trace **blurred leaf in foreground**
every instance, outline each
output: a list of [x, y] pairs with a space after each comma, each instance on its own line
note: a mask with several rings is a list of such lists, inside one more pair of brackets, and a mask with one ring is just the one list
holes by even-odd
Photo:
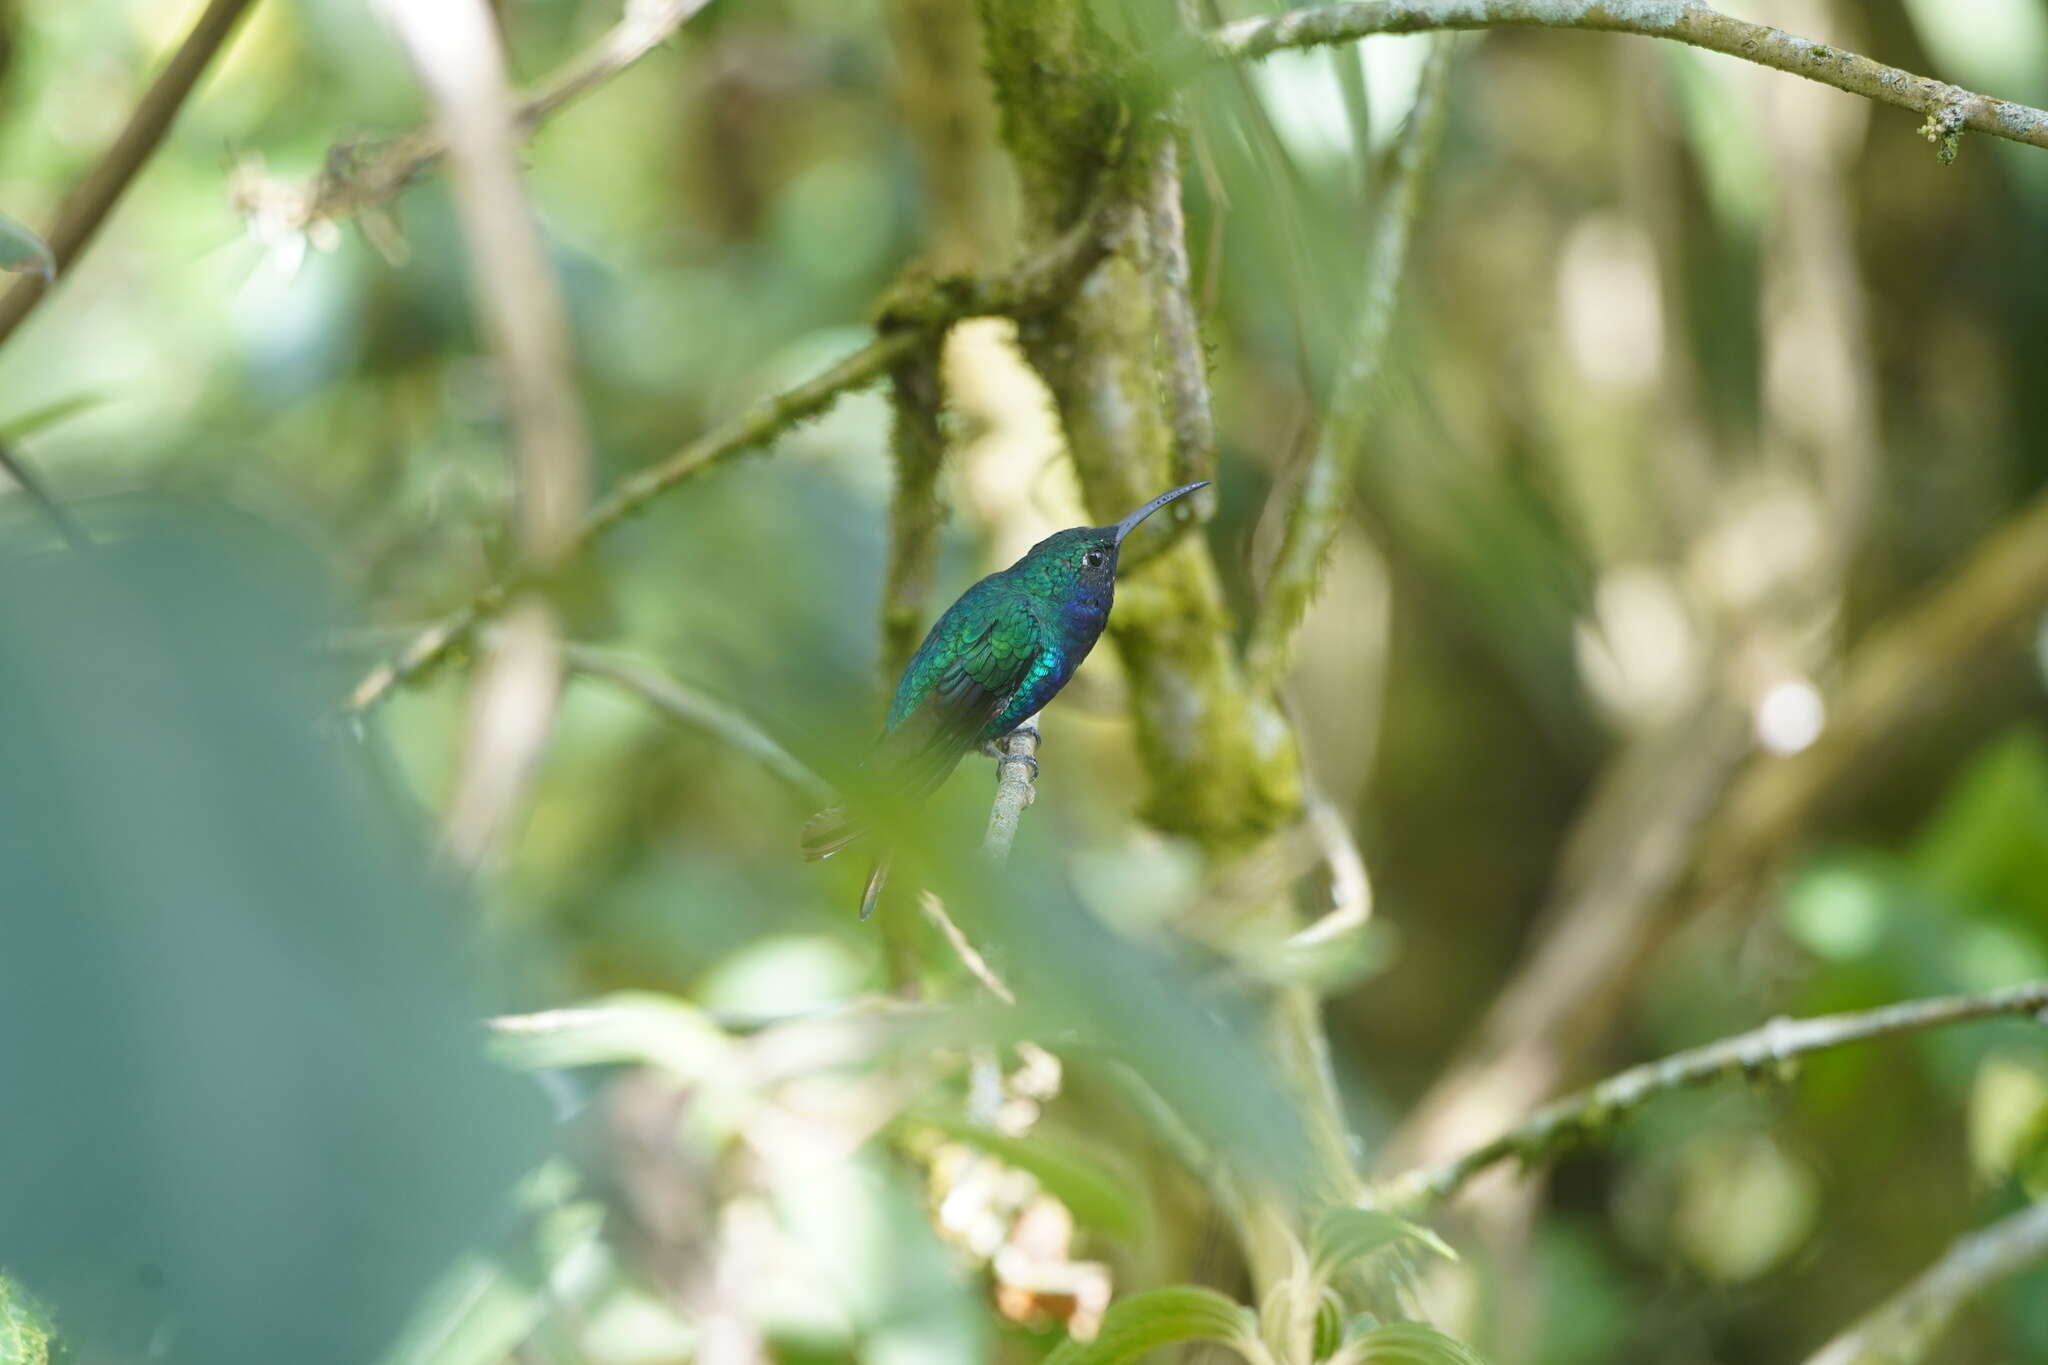
[[1096, 1337], [1088, 1343], [1068, 1341], [1047, 1357], [1048, 1365], [1120, 1365], [1156, 1348], [1180, 1342], [1211, 1341], [1230, 1346], [1248, 1359], [1258, 1359], [1263, 1355], [1252, 1311], [1215, 1291], [1195, 1286], [1174, 1286], [1135, 1295], [1111, 1306]]
[[0, 1180], [0, 1263], [77, 1325], [80, 1352], [212, 1365], [358, 1365], [387, 1344], [416, 1295], [496, 1220], [505, 1190], [539, 1156], [545, 1109], [527, 1082], [482, 1060], [483, 1035], [457, 965], [459, 900], [431, 877], [425, 847], [372, 785], [355, 749], [319, 724], [339, 685], [314, 665], [324, 612], [314, 570], [279, 537], [225, 513], [140, 507], [92, 553], [13, 553], [0, 581], [0, 734], [0, 902], [9, 908], [0, 968], [0, 1093], [9, 1099], [8, 1161]]
[[50, 281], [55, 280], [56, 264], [53, 253], [39, 235], [13, 219], [0, 213], [0, 269], [12, 272], [37, 274]]

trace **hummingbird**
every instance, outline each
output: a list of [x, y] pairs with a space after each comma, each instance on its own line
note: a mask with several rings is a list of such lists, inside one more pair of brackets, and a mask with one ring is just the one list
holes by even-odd
[[[973, 584], [936, 620], [898, 682], [881, 735], [863, 765], [878, 795], [895, 805], [915, 805], [936, 790], [969, 752], [992, 745], [1041, 710], [1069, 681], [1104, 629], [1112, 604], [1120, 547], [1131, 531], [1162, 506], [1208, 485], [1206, 479], [1163, 492], [1111, 526], [1064, 529], [1035, 544], [1018, 562]], [[800, 845], [805, 859], [827, 858], [866, 834], [866, 823], [843, 805], [815, 814], [804, 828]], [[864, 921], [874, 912], [891, 859], [886, 849], [876, 857], [859, 912]]]

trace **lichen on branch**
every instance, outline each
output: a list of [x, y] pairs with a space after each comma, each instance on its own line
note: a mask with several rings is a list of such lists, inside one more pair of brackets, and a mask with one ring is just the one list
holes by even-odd
[[1765, 25], [1739, 19], [1692, 0], [1351, 0], [1225, 24], [1208, 36], [1210, 54], [1232, 60], [1261, 57], [1277, 51], [1351, 41], [1367, 36], [1440, 30], [1534, 27], [1627, 33], [1673, 40], [1762, 65], [1926, 116], [1946, 162], [1954, 157], [1955, 138], [1964, 129], [2048, 149], [2048, 111], [1970, 91]]
[[[1137, 504], [1172, 483], [1179, 447], [1160, 369], [1159, 258], [1153, 236], [1166, 129], [1135, 101], [1135, 60], [1074, 0], [981, 0], [984, 31], [1003, 138], [1020, 178], [1028, 237], [1042, 241], [1066, 229], [1082, 205], [1102, 199], [1104, 255], [1063, 305], [1020, 322], [1022, 350], [1050, 389], [1087, 502], [1100, 517]], [[1196, 838], [1213, 851], [1238, 850], [1300, 817], [1300, 764], [1290, 729], [1246, 685], [1231, 643], [1233, 634], [1215, 562], [1200, 537], [1182, 537], [1161, 550], [1174, 531], [1164, 527], [1133, 543], [1109, 629], [1130, 680], [1139, 747], [1152, 788], [1143, 815], [1157, 827]]]

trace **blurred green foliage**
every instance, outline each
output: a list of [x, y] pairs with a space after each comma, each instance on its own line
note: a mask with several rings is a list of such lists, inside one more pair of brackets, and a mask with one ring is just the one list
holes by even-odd
[[[1243, 1284], [1190, 1151], [1226, 1150], [1280, 1183], [1299, 1175], [1302, 1135], [1226, 936], [1179, 932], [1213, 894], [1194, 851], [1131, 825], [1142, 785], [1108, 649], [1048, 714], [1041, 795], [1001, 887], [968, 860], [987, 808], [986, 771], [971, 762], [930, 813], [926, 876], [1025, 1004], [1001, 1023], [972, 1007], [763, 1079], [803, 1017], [831, 1017], [887, 985], [888, 942], [850, 916], [864, 867], [794, 860], [806, 798], [749, 756], [596, 680], [572, 676], [514, 848], [475, 888], [432, 872], [430, 819], [449, 791], [469, 679], [460, 659], [347, 736], [320, 721], [385, 645], [331, 627], [419, 622], [465, 596], [507, 560], [506, 412], [472, 318], [447, 189], [430, 175], [396, 205], [402, 260], [346, 225], [331, 244], [259, 232], [229, 204], [234, 165], [309, 176], [339, 138], [411, 128], [423, 110], [400, 53], [356, 0], [265, 0], [76, 272], [0, 354], [0, 421], [102, 540], [89, 560], [54, 553], [22, 499], [8, 498], [0, 596], [1, 1091], [0, 1262], [109, 1359], [364, 1361], [395, 1339], [406, 1365], [685, 1359], [736, 1303], [784, 1361], [1038, 1359], [1057, 1349], [1056, 1315], [995, 1312], [989, 1259], [949, 1240], [920, 1158], [936, 1133], [1031, 1172], [1077, 1216], [1070, 1259], [1109, 1265], [1117, 1290]], [[1370, 1155], [1514, 976], [1589, 794], [1675, 689], [1797, 657], [1826, 685], [1848, 644], [1955, 563], [2048, 479], [2048, 154], [1972, 139], [1942, 168], [1903, 114], [1643, 41], [1512, 31], [1467, 45], [1373, 435], [1287, 702], [1318, 782], [1360, 833], [1377, 905], [1369, 968], [1329, 1003], [1336, 1069]], [[674, 42], [547, 123], [528, 150], [529, 186], [564, 288], [603, 487], [860, 344], [870, 302], [932, 243], [934, 213], [881, 0], [712, 3]], [[1556, 1172], [1525, 1262], [1535, 1310], [1475, 1342], [1502, 1361], [1678, 1365], [1796, 1359], [1973, 1228], [2041, 1189], [2048, 1162], [2048, 1039], [2017, 1021], [1818, 1057], [1789, 1085], [1671, 1096]], [[1573, 1079], [1790, 1014], [1991, 986], [2048, 972], [2048, 749], [2039, 648], [2017, 638], [1890, 734], [1800, 840], [1790, 876], [1678, 932], [1625, 993], [1614, 1037], [1570, 1062]], [[745, 715], [815, 769], [842, 773], [873, 730], [888, 486], [885, 401], [869, 393], [657, 506], [601, 545], [565, 612], [572, 637], [616, 644]], [[1419, 39], [1210, 75], [1190, 90], [1189, 237], [1222, 433], [1221, 510], [1207, 532], [1240, 615], [1254, 608], [1268, 518], [1326, 394], [1347, 321], [1375, 174], [1413, 90]], [[0, 205], [46, 223], [189, 19], [160, 0], [22, 0], [0, 6]], [[1079, 511], [1027, 392], [960, 406], [935, 604]], [[1909, 66], [2041, 102], [2048, 7], [1878, 2], [1753, 10]], [[1068, 1072], [1024, 1139], [964, 1128], [977, 1056], [1012, 1068], [1020, 1038], [1058, 1050]], [[611, 0], [508, 0], [497, 7], [519, 79], [552, 72], [619, 17]], [[1955, 1363], [2048, 1359], [2048, 1277], [2004, 1287], [1944, 1348]], [[498, 1042], [556, 1100], [567, 1157], [547, 1164], [539, 1093], [480, 1060], [479, 1014], [586, 1003], [606, 1012], [579, 1031]], [[643, 1074], [708, 1102], [668, 1126], [656, 1176], [600, 1158]], [[973, 997], [907, 896], [889, 910], [953, 1002]], [[1828, 543], [1733, 606], [1715, 573]], [[676, 1242], [752, 1249], [734, 1270], [674, 1256]], [[1820, 384], [1795, 363], [1825, 349], [1856, 382]], [[678, 1190], [673, 1226], [647, 1226], [646, 1189]], [[1000, 177], [986, 129], [965, 159]]]

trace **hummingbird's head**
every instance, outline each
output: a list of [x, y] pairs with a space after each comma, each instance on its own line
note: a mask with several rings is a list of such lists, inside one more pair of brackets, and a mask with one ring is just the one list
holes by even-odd
[[1078, 603], [1096, 604], [1105, 611], [1111, 597], [1121, 544], [1131, 531], [1155, 511], [1178, 498], [1208, 485], [1206, 480], [1173, 489], [1153, 499], [1111, 526], [1074, 528], [1058, 532], [1036, 544], [1015, 568], [1030, 570], [1032, 577]]

